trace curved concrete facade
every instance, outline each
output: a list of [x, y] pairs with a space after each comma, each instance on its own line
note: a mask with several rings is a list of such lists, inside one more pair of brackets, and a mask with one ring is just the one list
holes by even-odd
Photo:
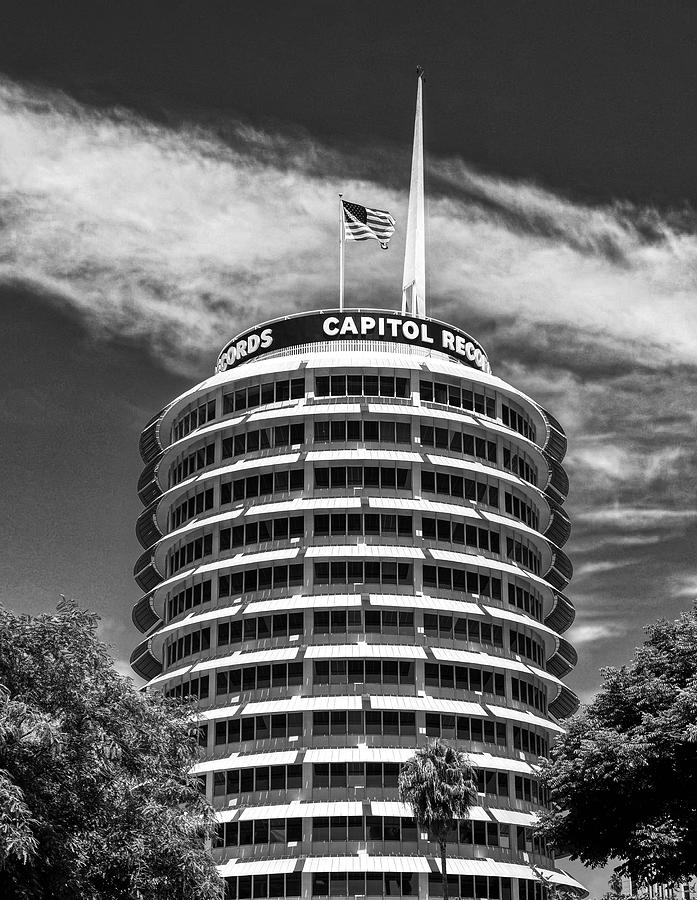
[[311, 340], [239, 359], [170, 403], [145, 427], [140, 444], [145, 466], [138, 489], [145, 507], [135, 530], [144, 549], [134, 571], [143, 592], [132, 618], [145, 636], [130, 660], [152, 689], [198, 697], [201, 725], [199, 774], [221, 820], [216, 854], [232, 897], [439, 896], [439, 849], [416, 830], [409, 810], [398, 802], [396, 783], [400, 764], [432, 736], [440, 735], [466, 749], [479, 771], [479, 804], [454, 832], [449, 848], [450, 896], [540, 900], [545, 890], [533, 867], [555, 882], [579, 888], [532, 835], [531, 824], [545, 799], [536, 781], [536, 763], [579, 702], [561, 679], [575, 666], [576, 653], [562, 635], [574, 619], [573, 606], [563, 593], [573, 571], [562, 547], [571, 529], [563, 506], [568, 484], [562, 465], [567, 440], [555, 419], [534, 401], [488, 372], [480, 352], [478, 364], [402, 339], [368, 340], [350, 333], [346, 339]]

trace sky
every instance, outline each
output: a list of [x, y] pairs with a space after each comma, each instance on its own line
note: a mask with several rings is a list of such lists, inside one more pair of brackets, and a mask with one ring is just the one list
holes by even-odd
[[[129, 612], [140, 593], [130, 573], [140, 550], [135, 537], [138, 436], [145, 422], [170, 399], [213, 372], [217, 352], [234, 333], [268, 316], [337, 304], [337, 196], [391, 211], [398, 227], [387, 254], [371, 242], [346, 247], [346, 305], [399, 307], [417, 64], [424, 65], [427, 216], [428, 313], [470, 331], [486, 348], [494, 371], [548, 407], [567, 430], [572, 537], [566, 548], [576, 569], [569, 591], [578, 615], [569, 635], [581, 658], [568, 683], [588, 702], [600, 683], [600, 667], [627, 662], [650, 620], [675, 617], [697, 598], [697, 491], [695, 438], [697, 365], [697, 8], [692, 4], [583, 3], [355, 2], [82, 2], [43, 5], [27, 0], [5, 6], [0, 41], [0, 451], [5, 472], [4, 513], [0, 518], [0, 603], [31, 614], [53, 609], [61, 593], [76, 598], [102, 615], [102, 632], [123, 672], [137, 636]], [[579, 875], [598, 897], [608, 877], [598, 872]]]

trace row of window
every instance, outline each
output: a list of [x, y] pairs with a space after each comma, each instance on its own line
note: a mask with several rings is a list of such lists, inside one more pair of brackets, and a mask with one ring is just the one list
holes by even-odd
[[245, 570], [219, 576], [218, 583], [218, 594], [221, 598], [259, 590], [277, 589], [303, 585], [303, 564], [293, 564]]
[[436, 637], [448, 640], [459, 640], [492, 645], [498, 647], [503, 647], [503, 630], [501, 626], [476, 620], [445, 615], [424, 613], [424, 631], [427, 636]]
[[[313, 843], [356, 842], [386, 842], [417, 843], [419, 833], [414, 819], [395, 816], [368, 816], [347, 816], [313, 817], [311, 824], [311, 839]], [[229, 847], [302, 842], [303, 838], [301, 817], [287, 819], [279, 818], [247, 820], [223, 823], [219, 823], [214, 845]], [[511, 842], [511, 826], [504, 823], [464, 820], [459, 820], [448, 834], [448, 843], [469, 846], [473, 845], [510, 848]], [[525, 828], [519, 827], [515, 829], [516, 839], [520, 838], [519, 850], [524, 850], [526, 843]], [[533, 844], [537, 852], [545, 853], [544, 842], [538, 838]]]
[[219, 823], [213, 847], [228, 847], [270, 844], [290, 844], [302, 842], [302, 818], [296, 818], [284, 819], [280, 818], [260, 819], [236, 822]]
[[426, 734], [430, 737], [440, 737], [502, 746], [506, 746], [507, 738], [506, 725], [502, 723], [465, 716], [460, 716], [431, 713], [427, 713], [425, 718]]
[[529, 590], [509, 581], [507, 588], [508, 603], [527, 613], [540, 622], [543, 618], [543, 603], [541, 597], [537, 592]]
[[290, 399], [303, 399], [305, 395], [305, 377], [291, 378], [286, 377], [273, 382], [258, 383], [238, 388], [232, 392], [223, 395], [223, 411], [224, 415], [278, 402], [284, 402]]
[[315, 611], [313, 615], [313, 634], [331, 634], [340, 635], [359, 632], [369, 634], [414, 635], [414, 613], [410, 611], [348, 609], [350, 610], [327, 610]]
[[320, 489], [335, 488], [384, 488], [404, 490], [411, 489], [412, 481], [412, 475], [411, 468], [406, 468], [393, 465], [383, 466], [357, 466], [314, 467], [314, 487]]
[[225, 900], [266, 900], [266, 898], [281, 898], [300, 897], [302, 892], [302, 876], [300, 872], [295, 873], [247, 876], [230, 876], [225, 878]]
[[[312, 767], [312, 789], [342, 790], [348, 787], [354, 788], [397, 789], [401, 767], [400, 763], [361, 762], [341, 763], [316, 763]], [[213, 797], [224, 797], [255, 792], [298, 790], [302, 788], [302, 765], [252, 767], [213, 773]], [[509, 773], [476, 768], [475, 773], [478, 792], [485, 795], [508, 798], [510, 794]], [[513, 778], [515, 799], [544, 804], [546, 800], [545, 790], [535, 778], [517, 775]]]
[[303, 662], [296, 663], [277, 663], [218, 671], [216, 675], [216, 695], [273, 688], [284, 688], [303, 685]]
[[209, 579], [181, 590], [167, 600], [167, 621], [187, 610], [211, 601], [211, 580]]
[[285, 448], [302, 445], [305, 439], [303, 422], [245, 431], [240, 431], [229, 437], [224, 437], [222, 441], [222, 456], [223, 460], [257, 452], [261, 450], [275, 448]]
[[168, 689], [164, 692], [166, 697], [175, 697], [179, 698], [194, 697], [201, 699], [207, 699], [209, 696], [209, 675], [205, 675], [186, 678], [183, 682], [176, 685]]
[[333, 419], [331, 420], [315, 420], [314, 425], [314, 443], [337, 442], [378, 442], [382, 444], [411, 444], [411, 421], [373, 420], [349, 419]]
[[517, 475], [524, 480], [534, 485], [537, 485], [538, 475], [538, 471], [536, 466], [521, 452], [504, 447], [503, 450], [503, 468]]
[[[404, 737], [416, 737], [416, 714], [412, 712], [347, 710], [313, 711], [311, 736], [327, 736], [366, 735]], [[271, 739], [297, 739], [304, 735], [303, 716], [302, 712], [296, 713], [240, 717], [215, 722], [215, 746]], [[426, 733], [428, 737], [439, 737], [504, 747], [508, 744], [506, 723], [473, 717], [428, 713], [425, 717]], [[536, 732], [521, 726], [513, 726], [513, 748], [538, 756], [547, 756], [548, 741]], [[192, 679], [190, 688], [184, 691], [168, 690], [167, 695], [185, 696], [196, 695], [200, 679]], [[201, 732], [201, 745], [207, 747], [208, 729], [204, 723]], [[205, 679], [205, 694], [198, 695], [208, 697], [208, 676], [201, 676], [201, 689]]]
[[499, 492], [498, 487], [489, 484], [484, 478], [468, 477], [422, 470], [421, 475], [421, 488], [423, 493], [434, 493], [439, 495], [456, 497], [478, 502], [485, 505], [498, 509], [499, 505]]
[[291, 713], [289, 714], [274, 714], [270, 716], [248, 716], [215, 722], [215, 746], [226, 744], [279, 738], [283, 739], [298, 738], [303, 734], [303, 713]]
[[304, 470], [300, 468], [279, 470], [258, 475], [252, 475], [228, 481], [221, 482], [221, 506], [237, 501], [275, 494], [284, 494], [292, 491], [303, 490], [304, 486]]
[[461, 388], [460, 384], [437, 382], [422, 379], [419, 383], [421, 402], [434, 402], [472, 411], [491, 418], [496, 418], [496, 402], [494, 397], [481, 392]]
[[205, 651], [210, 649], [210, 627], [206, 627], [201, 629], [187, 634], [174, 640], [166, 645], [166, 652], [167, 666], [170, 666], [179, 660], [200, 652]]
[[535, 573], [539, 575], [541, 568], [541, 558], [539, 553], [525, 542], [518, 538], [512, 538], [508, 537], [506, 543], [506, 554], [508, 558], [514, 560]]
[[454, 428], [437, 427], [421, 424], [420, 429], [421, 446], [448, 450], [452, 452], [474, 457], [493, 464], [497, 463], [497, 445], [495, 441], [488, 440]]
[[[380, 897], [419, 896], [419, 874], [408, 872], [371, 873], [352, 871], [348, 872], [321, 872], [312, 874], [312, 897]], [[274, 900], [278, 898], [300, 897], [302, 892], [302, 876], [300, 872], [295, 873], [249, 876], [230, 876], [225, 879], [225, 899], [230, 900]], [[450, 897], [458, 897], [462, 900], [512, 900], [512, 879], [495, 876], [448, 875], [448, 892]], [[517, 879], [519, 900], [547, 900], [548, 890], [542, 883], [528, 879]], [[439, 898], [444, 895], [441, 874], [428, 874], [428, 898]]]
[[503, 673], [464, 666], [433, 663], [425, 663], [425, 686], [448, 689], [466, 690], [491, 694], [498, 696], [505, 696], [505, 678]]
[[[337, 710], [335, 711], [317, 711], [313, 713], [313, 721], [312, 732], [313, 736], [372, 735], [414, 736], [416, 732], [415, 712]], [[458, 718], [458, 739], [506, 746], [506, 724], [491, 720], [463, 716]], [[428, 733], [428, 719], [430, 714], [426, 714], [427, 735]]]
[[508, 492], [504, 492], [504, 506], [505, 512], [526, 524], [534, 530], [538, 530], [539, 518], [537, 511], [530, 503]]
[[495, 531], [490, 531], [486, 528], [453, 520], [428, 517], [423, 516], [422, 521], [422, 532], [424, 539], [458, 544], [472, 549], [488, 551], [496, 554], [500, 553], [500, 534]]
[[188, 454], [179, 460], [177, 464], [170, 467], [169, 474], [169, 486], [171, 487], [178, 484], [205, 467], [213, 465], [215, 461], [215, 443], [212, 442]]
[[169, 575], [172, 575], [187, 565], [197, 562], [212, 554], [213, 550], [213, 537], [212, 533], [208, 533], [187, 542], [174, 549], [169, 551], [167, 557], [167, 571]]
[[466, 592], [472, 594], [490, 597], [494, 599], [501, 599], [501, 579], [481, 572], [443, 566], [437, 566], [423, 565], [423, 587], [436, 587], [442, 590], [452, 590]]
[[299, 516], [283, 517], [253, 521], [240, 525], [220, 529], [219, 548], [221, 552], [249, 545], [271, 541], [285, 540], [304, 536], [304, 515]]
[[521, 656], [525, 656], [543, 669], [545, 662], [545, 650], [543, 645], [538, 641], [521, 631], [515, 631], [511, 629], [510, 635], [511, 649], [513, 653], [517, 653]]
[[329, 397], [358, 396], [402, 398], [406, 399], [410, 397], [410, 379], [405, 377], [366, 375], [358, 373], [315, 377], [315, 397]]
[[413, 565], [409, 563], [385, 562], [356, 560], [354, 561], [318, 562], [314, 564], [314, 584], [319, 585], [355, 585], [362, 584], [385, 585], [414, 585]]
[[314, 514], [314, 536], [330, 536], [361, 535], [374, 536], [381, 535], [392, 536], [397, 535], [411, 537], [413, 533], [412, 515], [405, 515], [366, 513], [334, 513], [330, 514]]
[[213, 796], [217, 797], [252, 792], [301, 789], [302, 785], [302, 765], [290, 765], [286, 766], [267, 766], [229, 770], [225, 772], [215, 772], [213, 780]]
[[542, 689], [527, 679], [523, 678], [512, 677], [511, 682], [511, 693], [512, 699], [527, 705], [531, 706], [541, 712], [546, 714], [547, 706], [546, 690]]
[[174, 423], [172, 429], [172, 441], [176, 441], [182, 438], [195, 429], [215, 419], [216, 415], [216, 401], [214, 399], [209, 401], [197, 404], [192, 407], [187, 407], [183, 414]]
[[534, 443], [536, 440], [536, 431], [529, 418], [524, 414], [506, 403], [502, 403], [501, 417], [503, 424], [521, 434]]
[[544, 648], [542, 644], [528, 635], [511, 629], [510, 634], [510, 647], [512, 652], [526, 657], [535, 662], [538, 666], [543, 667], [545, 655]]
[[197, 492], [179, 504], [170, 511], [170, 530], [175, 530], [198, 514], [199, 515], [212, 509], [214, 504], [214, 493], [213, 488], [209, 488]]
[[304, 631], [304, 613], [285, 613], [239, 619], [218, 623], [217, 641], [219, 647], [250, 641], [261, 640], [272, 638], [286, 638], [292, 635], [301, 635]]
[[[312, 842], [381, 841], [390, 842], [415, 843], [419, 839], [415, 820], [411, 818], [392, 816], [333, 816], [329, 817], [312, 817]], [[510, 826], [502, 823], [465, 820], [460, 820], [448, 835], [448, 843], [458, 843], [464, 845], [477, 845], [510, 848]]]
[[381, 684], [392, 685], [415, 685], [415, 663], [410, 660], [390, 660], [333, 659], [329, 660], [314, 660], [313, 665], [313, 685]]

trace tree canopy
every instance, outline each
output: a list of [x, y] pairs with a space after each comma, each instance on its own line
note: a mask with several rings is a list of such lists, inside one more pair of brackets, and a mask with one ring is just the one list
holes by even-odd
[[647, 627], [648, 637], [627, 666], [600, 670], [604, 681], [594, 701], [566, 723], [568, 729], [552, 749], [550, 761], [543, 766], [543, 778], [550, 794], [551, 810], [541, 817], [540, 830], [558, 853], [566, 853], [592, 867], [604, 865], [613, 857], [622, 861], [617, 871], [644, 883], [677, 882], [697, 873], [697, 606], [673, 622], [661, 620]]
[[413, 757], [406, 761], [399, 776], [399, 798], [411, 807], [417, 823], [422, 830], [430, 832], [440, 845], [444, 899], [448, 900], [447, 867], [447, 836], [458, 820], [466, 818], [470, 808], [477, 802], [477, 791], [473, 769], [467, 755], [439, 739], [435, 739], [427, 745], [418, 749]]
[[213, 813], [189, 771], [197, 756], [196, 726], [191, 707], [163, 697], [159, 692], [139, 693], [129, 679], [116, 673], [106, 647], [97, 637], [98, 617], [64, 600], [54, 615], [20, 616], [0, 607], [0, 893], [7, 898], [67, 898], [120, 898], [208, 900], [222, 897], [222, 885], [205, 842], [213, 832]]

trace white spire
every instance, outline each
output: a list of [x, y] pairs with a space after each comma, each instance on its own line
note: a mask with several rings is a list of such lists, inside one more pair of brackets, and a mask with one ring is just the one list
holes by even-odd
[[417, 316], [426, 316], [425, 265], [425, 232], [422, 103], [423, 68], [417, 67], [417, 96], [407, 228], [403, 280], [402, 313]]

